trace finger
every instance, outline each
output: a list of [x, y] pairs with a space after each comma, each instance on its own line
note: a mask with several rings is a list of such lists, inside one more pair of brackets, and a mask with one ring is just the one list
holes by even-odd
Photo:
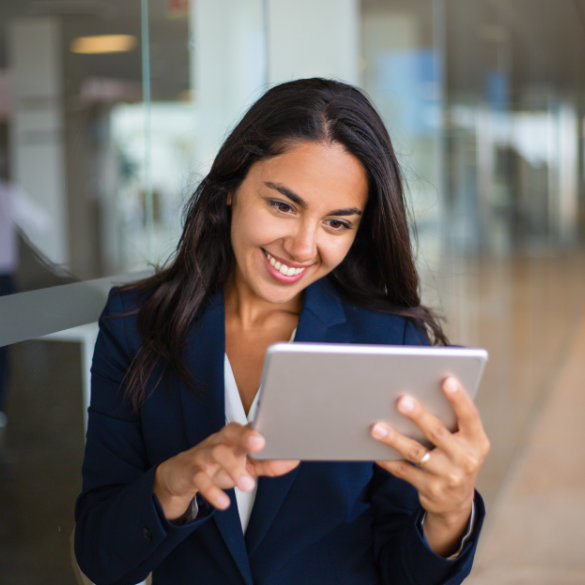
[[210, 454], [212, 459], [218, 464], [223, 472], [229, 476], [235, 486], [244, 491], [251, 491], [255, 485], [254, 479], [247, 473], [246, 464], [246, 459], [241, 456], [237, 457], [234, 452], [232, 446], [223, 444], [219, 444], [210, 449]]
[[406, 460], [417, 465], [421, 461], [429, 450], [418, 442], [403, 435], [382, 422], [375, 423], [371, 430], [372, 437], [380, 442], [385, 444], [394, 449]]
[[475, 405], [456, 378], [451, 376], [446, 378], [442, 384], [443, 391], [453, 408], [457, 418], [460, 431], [466, 434], [480, 436], [485, 435], [483, 427], [479, 413]]
[[220, 442], [229, 442], [233, 444], [241, 446], [244, 451], [246, 449], [243, 442], [245, 435], [248, 431], [247, 427], [244, 426], [238, 423], [232, 422], [223, 427], [220, 432], [218, 438]]
[[440, 419], [428, 412], [418, 401], [411, 397], [406, 395], [399, 398], [397, 402], [397, 408], [402, 415], [414, 422], [428, 440], [434, 445], [447, 451], [456, 450], [456, 442], [450, 432]]
[[389, 461], [375, 461], [378, 465], [396, 477], [405, 480], [416, 488], [420, 492], [426, 489], [429, 477], [422, 468], [420, 469], [411, 465], [406, 460], [391, 460]]
[[300, 462], [299, 460], [264, 460], [248, 459], [248, 465], [252, 473], [256, 476], [261, 476], [276, 477], [288, 473], [298, 466]]
[[[476, 475], [481, 465], [480, 457], [462, 448], [457, 448], [457, 457], [441, 449], [428, 450], [415, 441], [404, 436], [382, 423], [376, 423], [372, 429], [372, 436], [394, 448], [404, 457], [405, 461], [412, 463], [422, 471], [424, 476], [444, 479], [451, 488], [458, 487], [466, 476]], [[386, 461], [390, 466], [389, 471], [395, 473], [394, 469], [396, 465], [394, 461]], [[389, 433], [380, 440], [380, 436], [385, 432]]]
[[231, 501], [227, 494], [214, 484], [212, 480], [204, 471], [199, 471], [194, 477], [193, 482], [196, 488], [209, 504], [221, 510], [227, 509], [230, 505]]
[[265, 445], [265, 438], [255, 431], [251, 430], [244, 437], [246, 446], [249, 452], [258, 452], [262, 450]]
[[242, 452], [257, 452], [263, 449], [265, 445], [265, 440], [261, 435], [248, 426], [244, 426], [237, 423], [230, 423], [222, 429], [221, 434], [229, 441], [239, 446]]

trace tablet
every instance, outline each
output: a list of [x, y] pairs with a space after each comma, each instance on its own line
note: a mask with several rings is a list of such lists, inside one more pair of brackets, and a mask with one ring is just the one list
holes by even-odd
[[396, 410], [396, 400], [405, 393], [414, 396], [432, 413], [441, 419], [449, 429], [456, 430], [456, 416], [441, 389], [442, 380], [449, 376], [458, 378], [469, 395], [474, 398], [488, 354], [485, 350], [449, 347], [387, 346], [345, 344], [279, 343], [268, 348], [264, 366], [258, 409], [252, 426], [266, 439], [265, 449], [253, 456], [258, 459], [342, 460], [346, 461], [383, 460], [403, 458], [394, 450], [369, 436], [372, 423], [383, 421], [404, 434], [431, 447], [418, 428]]

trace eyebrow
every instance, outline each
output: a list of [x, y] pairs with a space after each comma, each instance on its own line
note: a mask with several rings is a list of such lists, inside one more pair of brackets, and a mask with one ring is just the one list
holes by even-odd
[[[283, 185], [271, 182], [265, 182], [266, 186], [279, 192], [298, 205], [304, 210], [308, 209], [307, 203], [298, 195]], [[354, 207], [350, 208], [333, 210], [326, 215], [344, 216], [359, 215], [361, 216], [363, 213], [360, 209]]]

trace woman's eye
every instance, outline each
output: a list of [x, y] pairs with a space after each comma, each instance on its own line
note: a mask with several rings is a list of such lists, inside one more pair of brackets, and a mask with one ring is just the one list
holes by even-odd
[[289, 204], [279, 201], [273, 201], [271, 202], [274, 207], [274, 208], [283, 213], [288, 213], [292, 211], [294, 209]]
[[350, 227], [347, 223], [336, 219], [331, 219], [328, 223], [331, 228], [337, 231], [340, 231], [344, 229], [349, 229]]

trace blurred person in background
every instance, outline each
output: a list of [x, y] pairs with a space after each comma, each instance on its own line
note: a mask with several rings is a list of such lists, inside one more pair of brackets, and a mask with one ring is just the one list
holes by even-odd
[[[31, 230], [46, 232], [49, 228], [49, 217], [46, 211], [40, 206], [21, 188], [6, 181], [7, 171], [6, 157], [0, 152], [0, 296], [14, 294], [17, 290], [16, 279], [19, 263], [19, 234], [25, 234]], [[7, 419], [5, 412], [9, 379], [9, 347], [0, 347], [0, 434], [6, 425]]]

